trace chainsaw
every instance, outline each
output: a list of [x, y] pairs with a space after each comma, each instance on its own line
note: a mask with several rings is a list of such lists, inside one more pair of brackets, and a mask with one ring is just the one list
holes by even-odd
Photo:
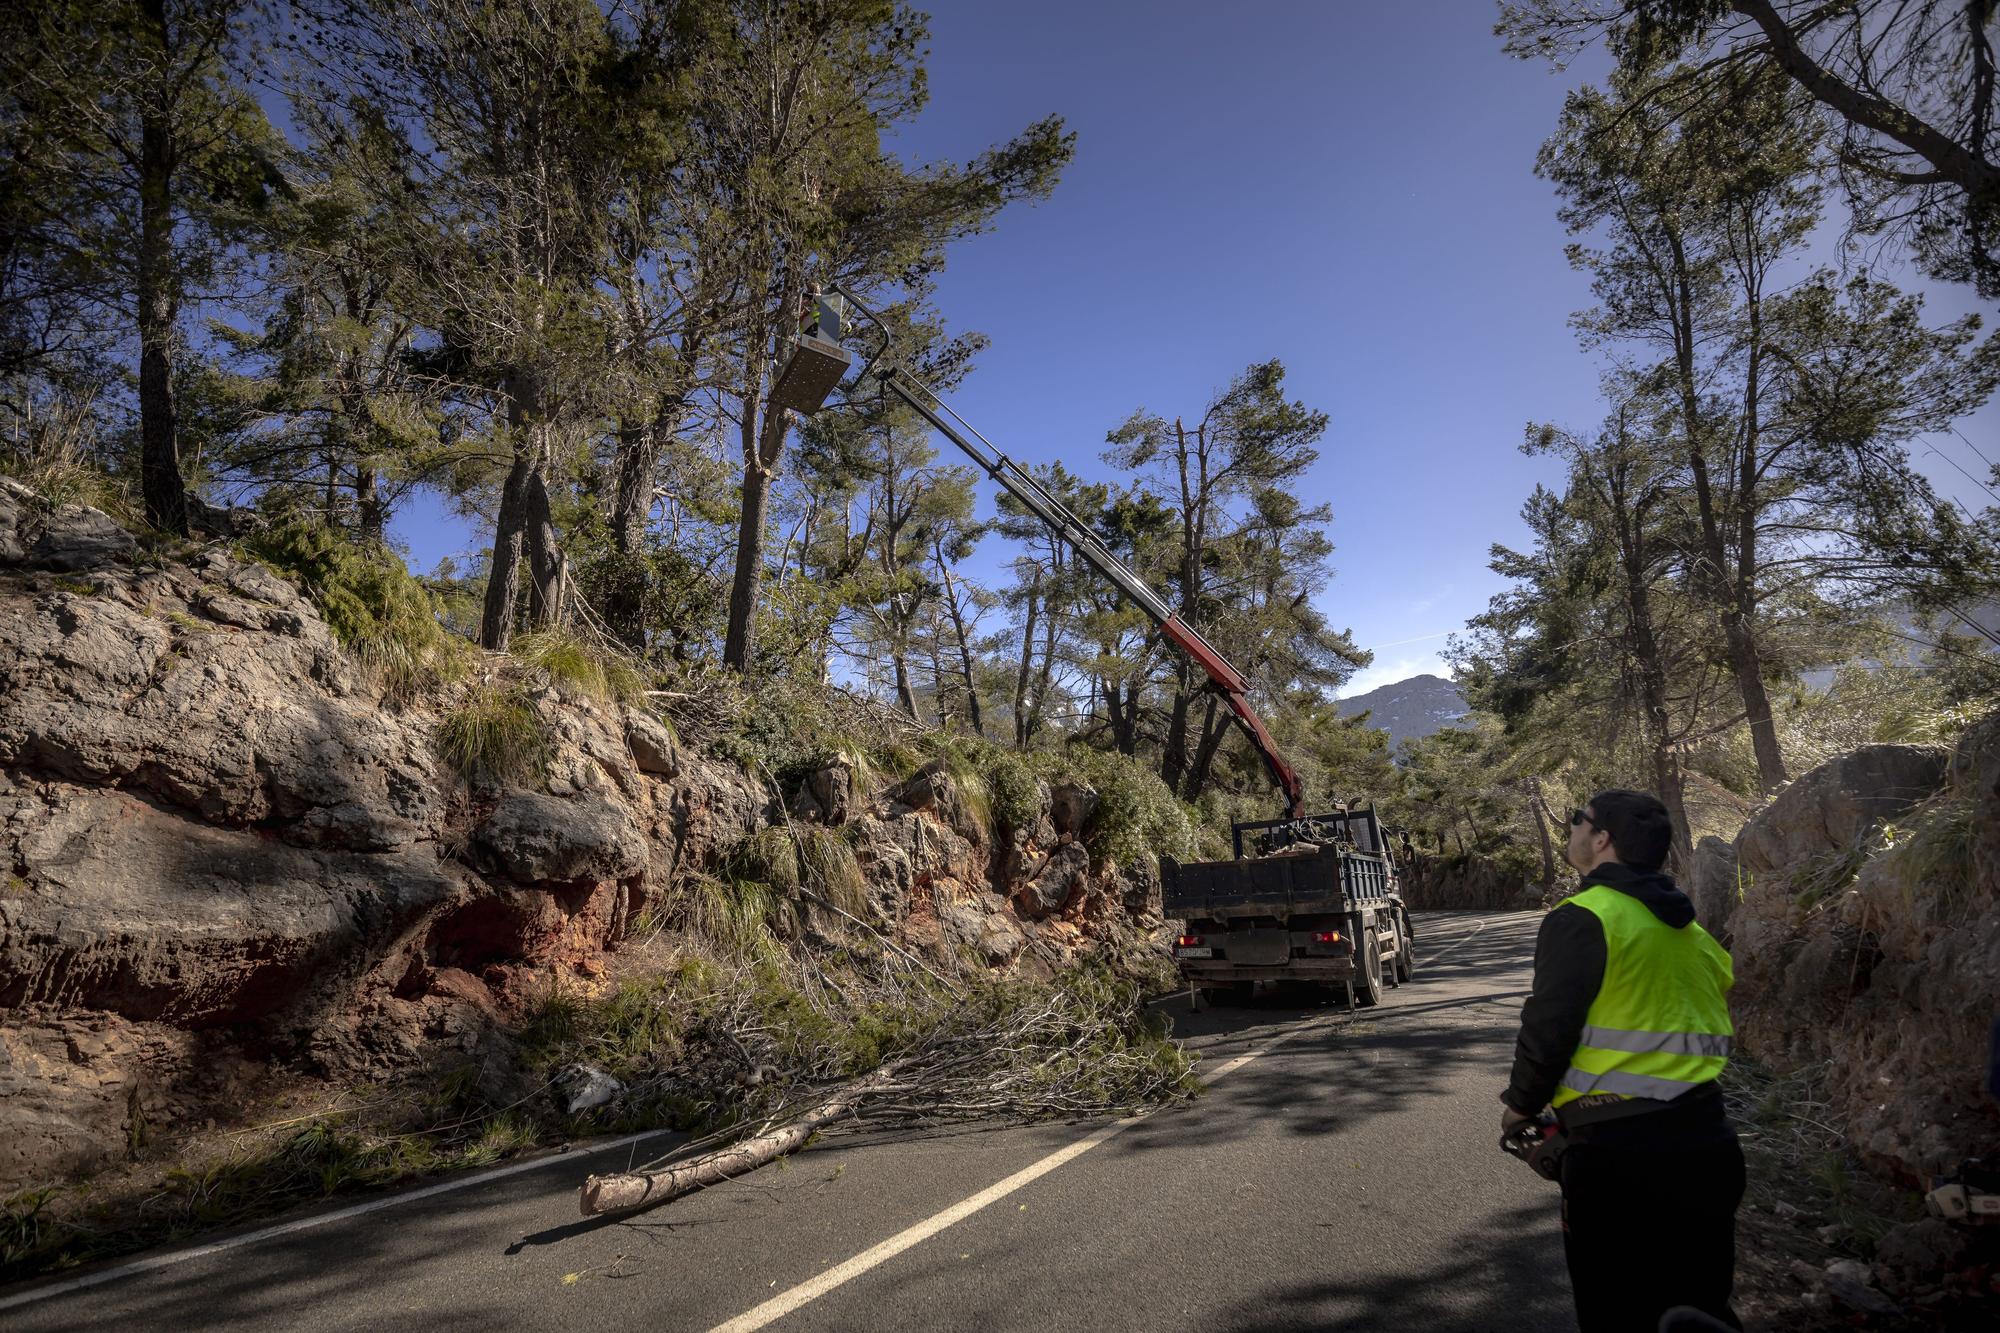
[[1561, 1159], [1568, 1145], [1567, 1137], [1554, 1116], [1546, 1113], [1537, 1119], [1525, 1121], [1501, 1137], [1499, 1144], [1501, 1150], [1525, 1162], [1542, 1178], [1553, 1181], [1560, 1181]]
[[1931, 1215], [1949, 1220], [1973, 1223], [2000, 1223], [2000, 1163], [1990, 1159], [1972, 1158], [1963, 1163], [1956, 1171], [1946, 1176], [1930, 1178], [1925, 1202]]

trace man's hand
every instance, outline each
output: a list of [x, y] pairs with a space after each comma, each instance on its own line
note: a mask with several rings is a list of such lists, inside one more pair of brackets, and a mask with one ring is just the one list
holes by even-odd
[[1502, 1132], [1503, 1136], [1513, 1133], [1519, 1127], [1535, 1119], [1535, 1117], [1523, 1114], [1503, 1103]]

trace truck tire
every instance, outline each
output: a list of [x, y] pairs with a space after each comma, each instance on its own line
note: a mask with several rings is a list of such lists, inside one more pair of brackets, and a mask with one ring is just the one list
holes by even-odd
[[1365, 932], [1365, 937], [1361, 972], [1351, 984], [1355, 987], [1354, 996], [1357, 1007], [1371, 1008], [1380, 1004], [1384, 994], [1381, 953], [1376, 929], [1371, 928]]
[[1398, 983], [1409, 981], [1413, 976], [1415, 965], [1413, 941], [1406, 912], [1397, 918], [1397, 956], [1394, 962], [1394, 973]]

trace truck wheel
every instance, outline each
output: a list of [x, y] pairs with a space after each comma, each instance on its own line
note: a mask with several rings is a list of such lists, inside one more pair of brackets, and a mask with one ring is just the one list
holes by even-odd
[[1380, 1004], [1383, 997], [1382, 961], [1378, 938], [1375, 929], [1366, 931], [1361, 974], [1350, 984], [1355, 986], [1355, 1001], [1360, 1008], [1371, 1008]]
[[1394, 962], [1394, 973], [1399, 983], [1410, 980], [1414, 973], [1415, 963], [1413, 943], [1406, 915], [1397, 918], [1397, 956]]

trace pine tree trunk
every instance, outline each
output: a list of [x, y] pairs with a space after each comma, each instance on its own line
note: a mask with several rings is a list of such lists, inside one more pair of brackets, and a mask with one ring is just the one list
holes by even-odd
[[944, 602], [953, 627], [959, 666], [967, 701], [967, 717], [976, 735], [984, 740], [986, 734], [968, 639], [968, 631], [960, 601], [959, 585], [953, 577], [941, 546], [934, 545], [934, 553], [945, 595]]
[[1206, 703], [1200, 737], [1195, 754], [1187, 770], [1184, 789], [1180, 794], [1183, 800], [1192, 802], [1200, 796], [1209, 782], [1214, 760], [1233, 723], [1233, 714], [1222, 712], [1215, 694], [1208, 694]]
[[1189, 713], [1191, 704], [1190, 667], [1184, 661], [1176, 663], [1176, 687], [1169, 713], [1167, 732], [1162, 747], [1160, 766], [1160, 778], [1170, 791], [1180, 792], [1188, 770], [1188, 747]]
[[1528, 805], [1533, 816], [1538, 834], [1543, 865], [1543, 885], [1545, 889], [1555, 884], [1557, 874], [1545, 802], [1539, 777], [1531, 777]]
[[1032, 737], [1032, 728], [1028, 705], [1029, 685], [1032, 672], [1033, 651], [1039, 606], [1039, 571], [1036, 582], [1027, 592], [1021, 651], [1016, 678], [1014, 696], [1014, 714], [1015, 748], [1026, 749]]
[[563, 566], [546, 483], [546, 451], [537, 449], [535, 464], [530, 470], [526, 483], [525, 535], [531, 575], [530, 620], [536, 628], [546, 628], [562, 621], [565, 601]]
[[503, 488], [501, 504], [496, 518], [494, 541], [488, 572], [480, 635], [481, 646], [494, 651], [505, 651], [511, 640], [519, 587], [519, 568], [523, 552], [531, 461], [523, 442], [517, 442], [515, 458]]
[[768, 500], [769, 472], [753, 464], [745, 469], [742, 487], [742, 502], [737, 541], [737, 557], [731, 585], [728, 626], [724, 651], [724, 663], [740, 671], [745, 670], [754, 650], [754, 610], [759, 587], [763, 545], [763, 529]]
[[[165, 89], [157, 87], [144, 91], [145, 107], [141, 117], [140, 234], [137, 268], [138, 329], [140, 346], [139, 391], [142, 496], [147, 520], [156, 528], [183, 536], [188, 533], [188, 505], [178, 449], [178, 423], [172, 372], [172, 355], [178, 314], [179, 284], [172, 248], [172, 180], [176, 165], [174, 138], [167, 111], [153, 102]], [[144, 7], [147, 19], [161, 30], [160, 62], [167, 63], [164, 0], [148, 0]]]
[[[787, 410], [770, 406], [766, 400], [769, 357], [774, 333], [789, 322], [789, 313], [798, 309], [802, 290], [799, 277], [793, 272], [783, 284], [776, 315], [759, 322], [748, 332], [741, 397], [743, 413], [740, 430], [745, 465], [742, 504], [723, 658], [725, 664], [741, 672], [747, 670], [754, 651], [755, 615], [761, 584], [765, 520], [770, 488], [789, 425]], [[752, 291], [763, 290], [762, 279], [752, 283]]]
[[913, 721], [922, 722], [914, 695], [906, 652], [899, 647], [892, 651], [893, 670], [899, 705]]
[[357, 465], [356, 486], [358, 517], [358, 534], [363, 544], [380, 545], [385, 541], [386, 511], [378, 489], [378, 477], [375, 468], [364, 460]]

